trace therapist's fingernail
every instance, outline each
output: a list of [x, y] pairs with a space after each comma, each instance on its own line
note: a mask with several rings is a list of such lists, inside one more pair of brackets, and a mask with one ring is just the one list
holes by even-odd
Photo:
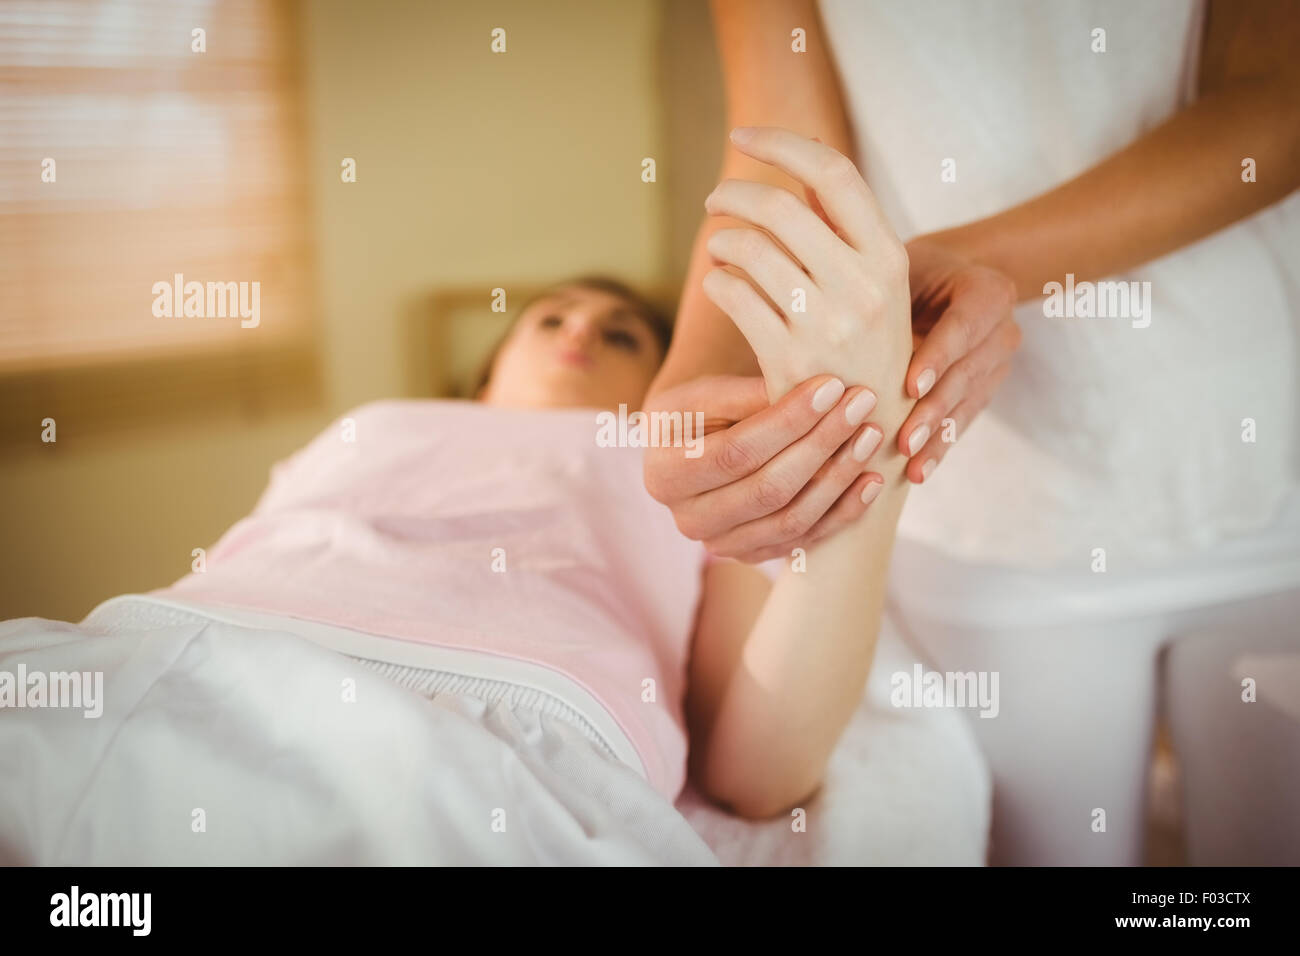
[[935, 459], [928, 459], [922, 467], [922, 481], [928, 480], [934, 470], [937, 463]]
[[928, 425], [923, 424], [912, 431], [909, 438], [908, 447], [909, 448], [908, 455], [916, 455], [924, 446], [930, 435], [930, 429]]
[[936, 377], [934, 370], [926, 368], [918, 377], [917, 382], [918, 398], [923, 397], [928, 393], [935, 383]]
[[812, 403], [815, 411], [824, 412], [831, 408], [845, 392], [845, 384], [837, 378], [833, 378], [818, 388], [814, 394]]
[[853, 449], [853, 454], [856, 460], [864, 462], [872, 455], [878, 446], [883, 436], [882, 432], [874, 426], [868, 426], [856, 442]]
[[861, 424], [876, 405], [876, 396], [869, 390], [863, 390], [848, 403], [845, 410], [847, 420], [849, 424], [855, 426]]
[[869, 504], [877, 495], [883, 485], [882, 481], [871, 479], [867, 483], [862, 492], [860, 497], [864, 504]]
[[739, 144], [747, 143], [753, 138], [754, 132], [754, 128], [741, 126], [733, 129], [730, 135], [732, 142]]

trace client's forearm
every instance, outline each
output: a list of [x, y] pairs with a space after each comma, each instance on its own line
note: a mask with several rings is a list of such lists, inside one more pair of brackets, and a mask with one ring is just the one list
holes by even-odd
[[748, 818], [763, 818], [785, 811], [817, 790], [832, 751], [861, 699], [873, 657], [884, 597], [887, 571], [897, 523], [909, 485], [895, 472], [858, 524], [812, 547], [801, 571], [793, 561], [775, 584], [751, 630], [714, 719], [708, 742], [709, 793]]
[[[706, 609], [697, 628], [695, 699], [699, 746], [693, 761], [705, 792], [748, 817], [777, 813], [817, 788], [829, 756], [860, 698], [870, 666], [896, 523], [909, 487], [903, 473], [908, 460], [891, 437], [870, 459], [870, 469], [885, 479], [866, 513], [855, 525], [809, 548], [782, 576], [760, 607], [747, 605], [752, 618], [732, 628]], [[741, 327], [763, 370], [769, 394], [781, 395], [818, 372], [830, 373], [849, 386], [868, 386], [877, 399], [869, 418], [882, 435], [893, 436], [915, 404], [902, 387], [911, 352], [907, 257], [852, 164], [834, 150], [784, 130], [746, 130], [736, 141], [753, 155], [807, 178], [827, 215], [819, 215], [763, 184], [722, 184], [706, 204], [713, 214], [741, 217], [768, 230], [788, 249], [801, 251], [820, 281], [806, 291], [816, 304], [784, 316], [761, 303], [750, 285], [716, 268], [702, 282], [711, 300]], [[801, 281], [796, 265], [775, 243], [716, 243], [713, 250], [748, 272], [778, 301]], [[842, 444], [831, 469], [852, 461], [861, 477], [862, 460]], [[847, 407], [830, 422], [860, 426]], [[832, 231], [832, 221], [843, 223], [840, 237]], [[765, 258], [748, 254], [762, 248]]]

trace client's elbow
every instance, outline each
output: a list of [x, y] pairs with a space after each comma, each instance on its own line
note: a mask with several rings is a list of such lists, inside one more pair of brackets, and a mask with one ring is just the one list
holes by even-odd
[[805, 809], [821, 788], [821, 780], [816, 780], [810, 785], [802, 787], [785, 787], [775, 790], [768, 788], [740, 788], [733, 790], [714, 790], [701, 788], [710, 800], [733, 815], [750, 822], [762, 822], [781, 817], [788, 817], [796, 811]]
[[740, 758], [722, 759], [715, 753], [711, 754], [706, 747], [692, 747], [688, 760], [689, 772], [697, 790], [711, 802], [731, 814], [751, 822], [760, 822], [787, 815], [807, 805], [820, 789], [825, 766], [823, 761], [819, 768], [810, 764], [800, 767], [766, 765], [760, 769], [752, 760]]
[[798, 812], [805, 811], [809, 803], [816, 793], [818, 788], [814, 787], [799, 797], [770, 800], [734, 801], [727, 808], [735, 815], [750, 822], [763, 822], [780, 817], [790, 817]]

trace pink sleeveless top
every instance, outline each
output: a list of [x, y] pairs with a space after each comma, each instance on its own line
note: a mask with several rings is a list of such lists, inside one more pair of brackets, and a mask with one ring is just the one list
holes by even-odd
[[397, 400], [372, 403], [351, 412], [273, 470], [270, 484], [252, 513], [232, 527], [207, 554], [205, 568], [150, 596], [272, 614], [475, 654], [478, 676], [491, 676], [494, 660], [505, 675], [511, 661], [523, 661], [565, 675], [599, 703], [634, 746], [648, 781], [672, 802], [685, 783], [688, 740], [684, 712], [687, 658], [705, 562], [704, 548], [680, 535], [669, 512], [643, 491], [641, 449], [598, 447], [595, 410], [508, 410], [459, 401]]

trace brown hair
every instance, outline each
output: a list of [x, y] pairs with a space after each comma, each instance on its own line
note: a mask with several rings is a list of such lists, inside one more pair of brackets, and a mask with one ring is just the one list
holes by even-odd
[[653, 299], [620, 280], [602, 275], [585, 275], [555, 283], [531, 297], [520, 306], [504, 335], [493, 347], [472, 384], [471, 397], [477, 397], [490, 381], [497, 357], [518, 320], [528, 308], [539, 300], [566, 288], [579, 287], [607, 293], [618, 297], [628, 304], [636, 314], [644, 320], [651, 329], [665, 354], [670, 344], [673, 326], [668, 314]]

